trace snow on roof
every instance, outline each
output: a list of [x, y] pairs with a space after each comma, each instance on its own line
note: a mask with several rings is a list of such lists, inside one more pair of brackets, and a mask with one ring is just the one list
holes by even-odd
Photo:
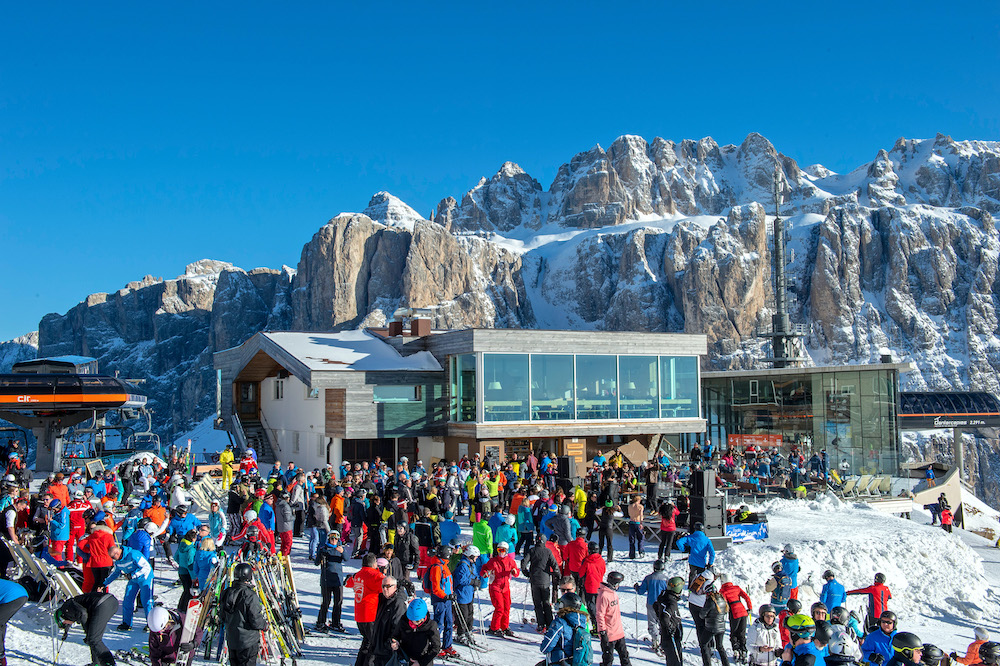
[[270, 332], [262, 334], [314, 371], [442, 371], [442, 367], [430, 352], [422, 351], [404, 357], [378, 336], [362, 330], [333, 333]]

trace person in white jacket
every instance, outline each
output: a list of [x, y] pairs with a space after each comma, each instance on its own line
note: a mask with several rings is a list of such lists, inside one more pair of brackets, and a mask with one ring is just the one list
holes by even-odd
[[782, 645], [776, 611], [771, 604], [764, 604], [759, 607], [758, 617], [751, 626], [747, 637], [748, 659], [750, 664], [760, 666], [774, 666], [781, 661]]

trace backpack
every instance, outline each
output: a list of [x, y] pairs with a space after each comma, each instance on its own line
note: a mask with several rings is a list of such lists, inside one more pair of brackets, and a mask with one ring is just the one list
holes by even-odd
[[586, 623], [572, 629], [571, 649], [567, 661], [570, 666], [592, 666], [593, 660], [592, 638], [586, 627]]
[[689, 587], [690, 591], [696, 594], [700, 594], [703, 587], [708, 580], [704, 573], [699, 573], [692, 581]]
[[436, 567], [442, 566], [438, 563], [428, 566], [425, 570], [422, 579], [422, 588], [425, 593], [432, 594], [432, 585], [430, 577], [431, 570]]

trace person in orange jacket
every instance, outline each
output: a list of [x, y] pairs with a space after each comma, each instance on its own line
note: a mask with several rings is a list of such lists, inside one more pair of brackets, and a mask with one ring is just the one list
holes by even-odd
[[981, 662], [979, 654], [979, 647], [991, 639], [989, 633], [984, 627], [975, 627], [975, 640], [968, 646], [965, 657], [959, 656], [955, 651], [950, 654], [952, 661], [957, 662], [966, 666], [972, 666]]
[[[343, 487], [336, 486], [334, 495], [330, 501], [330, 522], [333, 523], [333, 529], [343, 531], [345, 499]], [[325, 525], [320, 527], [323, 529], [330, 529]]]
[[737, 662], [744, 664], [747, 660], [747, 629], [748, 617], [753, 609], [751, 600], [747, 593], [740, 587], [731, 582], [727, 574], [721, 574], [718, 580], [722, 583], [719, 592], [729, 605], [730, 640], [733, 651], [737, 658]]
[[368, 553], [363, 557], [361, 570], [346, 579], [345, 586], [353, 589], [355, 598], [355, 620], [362, 637], [362, 644], [359, 650], [357, 664], [366, 664], [373, 654], [374, 647], [372, 643], [374, 625], [384, 574], [377, 569], [377, 556], [373, 553]]
[[510, 622], [509, 618], [511, 606], [510, 583], [511, 576], [520, 576], [520, 571], [513, 557], [508, 554], [509, 546], [508, 542], [500, 542], [496, 548], [496, 553], [481, 569], [480, 577], [486, 577], [492, 574], [492, 579], [489, 586], [489, 593], [495, 609], [488, 634], [497, 637], [514, 636], [509, 627]]

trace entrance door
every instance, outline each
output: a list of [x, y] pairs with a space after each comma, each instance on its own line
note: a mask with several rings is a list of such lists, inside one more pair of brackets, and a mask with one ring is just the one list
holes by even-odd
[[238, 415], [243, 420], [251, 419], [254, 420], [258, 419], [259, 413], [259, 385], [255, 382], [238, 382]]

